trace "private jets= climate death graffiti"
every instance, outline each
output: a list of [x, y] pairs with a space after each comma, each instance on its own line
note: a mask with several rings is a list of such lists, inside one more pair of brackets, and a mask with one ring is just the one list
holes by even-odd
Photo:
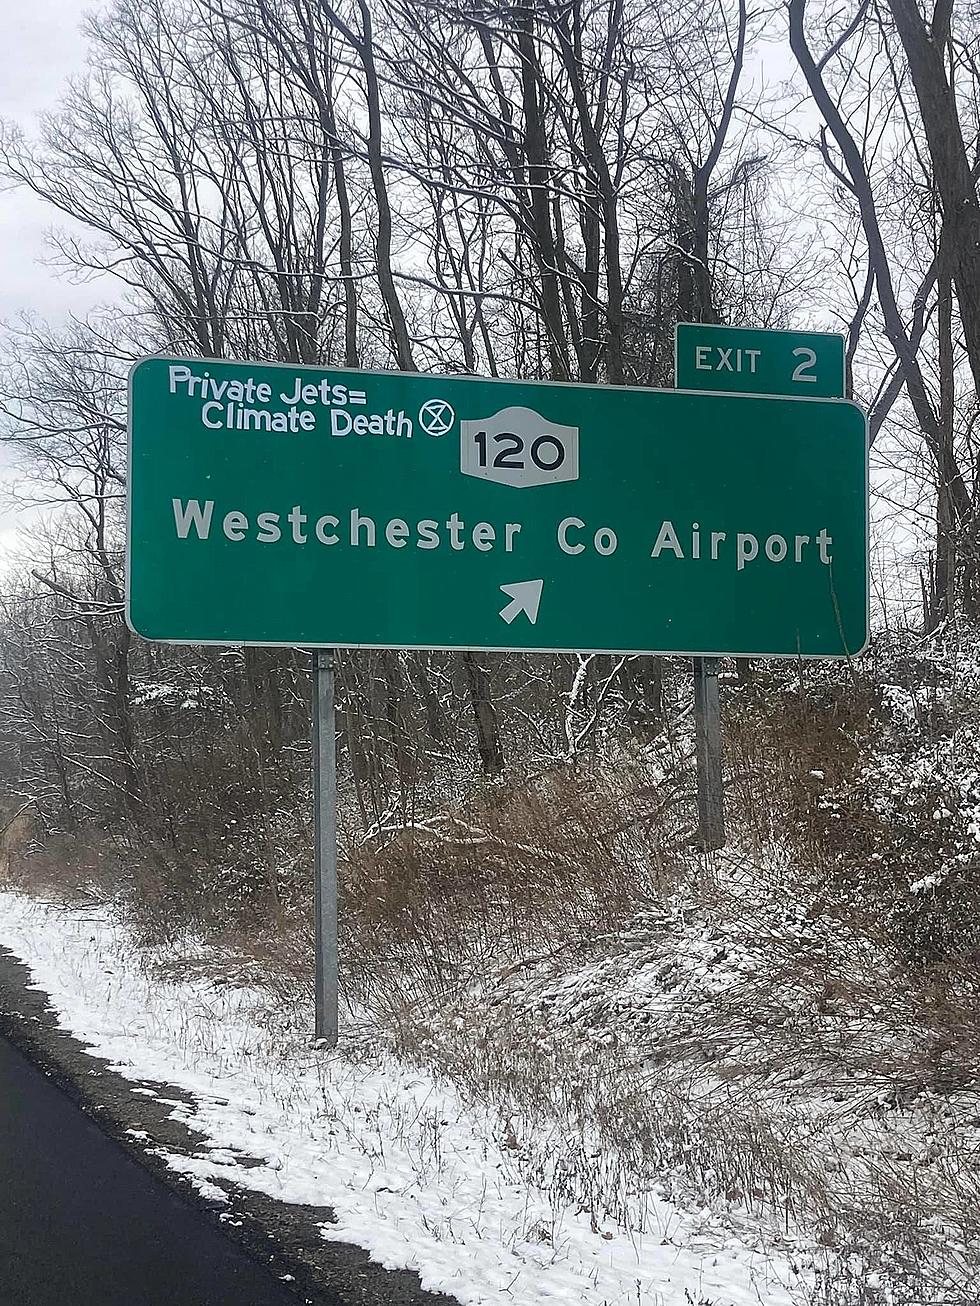
[[[201, 401], [200, 420], [205, 429], [298, 434], [317, 431], [318, 408], [330, 412], [330, 432], [331, 436], [362, 435], [383, 435], [412, 439], [415, 424], [404, 411], [388, 408], [384, 413], [351, 413], [348, 406], [364, 406], [367, 402], [367, 391], [324, 377], [316, 383], [296, 374], [282, 390], [250, 375], [243, 378], [217, 379], [206, 370], [198, 374], [185, 364], [171, 364], [168, 369], [168, 393]], [[285, 409], [272, 408], [273, 403], [286, 405]]]

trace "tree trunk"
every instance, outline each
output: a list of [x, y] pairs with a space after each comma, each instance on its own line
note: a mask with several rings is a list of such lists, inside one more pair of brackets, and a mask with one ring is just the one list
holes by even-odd
[[528, 184], [532, 220], [537, 257], [541, 278], [541, 296], [551, 376], [552, 380], [567, 380], [569, 375], [557, 274], [556, 250], [548, 196], [549, 176], [547, 144], [539, 96], [539, 70], [534, 38], [534, 9], [529, 6], [518, 12], [518, 49], [521, 59], [521, 74]]
[[976, 389], [980, 394], [980, 201], [959, 117], [954, 91], [947, 76], [944, 54], [950, 35], [952, 0], [937, 3], [932, 30], [928, 29], [915, 0], [887, 0], [907, 58], [927, 140], [934, 177], [943, 212], [943, 245], [947, 252], [957, 295], [961, 324]]
[[369, 131], [367, 145], [368, 162], [378, 215], [376, 246], [378, 282], [390, 322], [395, 357], [398, 369], [406, 371], [416, 371], [412, 347], [406, 321], [393, 276], [391, 258], [392, 232], [392, 217], [382, 159], [382, 128], [379, 83], [374, 57], [373, 33], [370, 10], [366, 0], [358, 0], [362, 26], [362, 39], [356, 43], [364, 69]]
[[468, 683], [476, 728], [478, 749], [485, 774], [493, 776], [501, 773], [504, 763], [498, 721], [493, 703], [488, 671], [473, 652], [464, 652], [461, 656]]

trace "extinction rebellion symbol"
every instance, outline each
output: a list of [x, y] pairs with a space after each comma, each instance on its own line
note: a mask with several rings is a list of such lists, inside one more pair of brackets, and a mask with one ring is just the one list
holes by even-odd
[[431, 399], [424, 402], [419, 411], [419, 423], [422, 429], [431, 436], [438, 437], [445, 435], [451, 430], [455, 420], [455, 412], [452, 406], [447, 401], [440, 399]]

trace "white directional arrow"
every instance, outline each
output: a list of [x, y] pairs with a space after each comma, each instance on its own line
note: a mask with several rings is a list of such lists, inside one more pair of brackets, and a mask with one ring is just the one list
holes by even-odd
[[499, 586], [500, 590], [511, 598], [511, 602], [506, 605], [499, 614], [508, 625], [523, 611], [531, 624], [536, 624], [543, 586], [543, 579], [528, 581]]

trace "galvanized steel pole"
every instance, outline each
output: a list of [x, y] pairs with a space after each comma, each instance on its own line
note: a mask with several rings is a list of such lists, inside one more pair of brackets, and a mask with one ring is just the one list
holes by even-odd
[[315, 1037], [334, 1047], [338, 1038], [337, 849], [336, 731], [335, 726], [334, 657], [332, 650], [314, 650], [312, 654], [312, 736], [315, 855], [314, 868], [315, 954]]

